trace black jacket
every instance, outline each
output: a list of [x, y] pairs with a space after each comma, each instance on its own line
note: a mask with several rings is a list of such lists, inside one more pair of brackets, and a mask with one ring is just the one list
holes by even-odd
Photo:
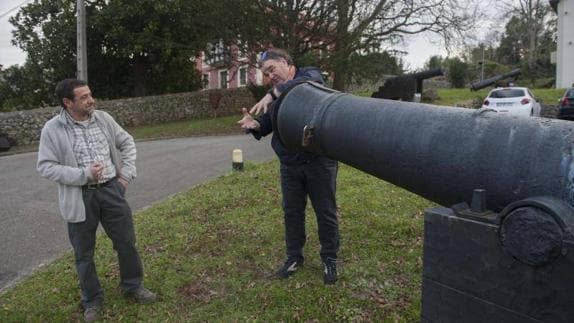
[[[277, 134], [273, 130], [272, 117], [273, 109], [268, 109], [268, 111], [256, 119], [260, 125], [259, 131], [251, 131], [254, 137], [258, 140], [267, 135], [273, 132], [271, 144], [272, 147], [282, 163], [288, 165], [301, 165], [319, 157], [319, 155], [307, 152], [294, 152], [286, 149], [281, 142]], [[312, 81], [323, 84], [324, 82], [319, 69], [312, 67], [304, 67], [297, 69], [294, 79], [288, 81], [277, 86], [277, 89], [283, 94], [296, 85], [306, 81]]]

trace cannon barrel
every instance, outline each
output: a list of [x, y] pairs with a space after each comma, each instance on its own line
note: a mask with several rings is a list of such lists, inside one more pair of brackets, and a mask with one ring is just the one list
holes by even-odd
[[379, 88], [377, 92], [372, 93], [372, 97], [376, 98], [391, 99], [397, 100], [400, 99], [404, 101], [412, 101], [415, 93], [423, 93], [423, 80], [437, 76], [444, 75], [444, 70], [440, 68], [435, 69], [414, 73], [402, 75], [387, 79], [382, 87]]
[[521, 70], [519, 69], [514, 69], [512, 71], [495, 76], [478, 82], [474, 82], [470, 84], [470, 88], [472, 91], [476, 91], [489, 86], [496, 84], [496, 82], [503, 80], [508, 78], [515, 77], [521, 74]]
[[413, 77], [418, 80], [422, 80], [438, 76], [440, 76], [444, 75], [444, 70], [440, 68], [436, 68], [438, 69], [433, 69], [415, 73], [407, 74], [404, 76], [409, 76]]
[[358, 97], [338, 92], [313, 83], [305, 83], [295, 87], [285, 94], [274, 108], [274, 118], [275, 128], [281, 141], [288, 149], [312, 151], [342, 162], [406, 189], [437, 203], [448, 206], [463, 202], [471, 203], [474, 189], [486, 189], [486, 205], [489, 210], [497, 212], [513, 202], [535, 196], [551, 196], [573, 205], [573, 192], [574, 162], [573, 158], [574, 124], [567, 121], [533, 118], [503, 116], [491, 111], [473, 110]]
[[442, 107], [395, 101], [355, 97], [306, 82], [284, 94], [273, 108], [275, 130], [286, 147], [316, 152], [340, 161], [448, 207], [426, 209], [424, 219], [424, 227], [421, 322], [574, 322], [574, 301], [570, 293], [574, 288], [574, 246], [573, 167], [574, 124], [569, 121], [499, 115], [493, 111]]

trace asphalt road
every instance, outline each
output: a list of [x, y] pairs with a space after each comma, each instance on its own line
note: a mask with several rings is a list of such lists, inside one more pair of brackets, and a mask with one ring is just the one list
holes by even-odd
[[[58, 211], [56, 184], [41, 177], [36, 170], [37, 152], [0, 157], [0, 292], [4, 291], [16, 282], [40, 267], [50, 262], [71, 248], [67, 236], [66, 226]], [[258, 142], [250, 136], [232, 136], [189, 138], [155, 141], [140, 142], [136, 144], [138, 152], [137, 160], [138, 178], [128, 187], [127, 198], [134, 212], [194, 186], [207, 180], [231, 171], [233, 149], [242, 149], [244, 161], [260, 162], [273, 159], [274, 155], [268, 139]]]

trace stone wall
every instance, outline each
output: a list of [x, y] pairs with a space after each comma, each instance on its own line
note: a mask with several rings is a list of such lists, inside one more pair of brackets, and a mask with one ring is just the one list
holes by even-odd
[[[218, 116], [241, 115], [241, 107], [250, 107], [256, 103], [249, 90], [245, 88], [238, 89], [212, 90], [125, 99], [113, 100], [96, 100], [97, 108], [110, 113], [120, 125], [126, 127], [148, 125], [176, 121], [210, 118]], [[17, 145], [37, 144], [43, 124], [59, 112], [59, 107], [37, 109], [4, 113], [0, 113], [0, 134], [5, 135], [14, 140]]]

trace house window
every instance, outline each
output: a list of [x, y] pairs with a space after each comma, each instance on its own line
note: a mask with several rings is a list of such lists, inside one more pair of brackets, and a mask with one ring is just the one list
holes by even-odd
[[239, 70], [239, 86], [246, 86], [247, 84], [247, 66], [241, 66]]
[[223, 70], [219, 72], [219, 76], [220, 86], [221, 89], [225, 89], [228, 88], [228, 72], [227, 70]]
[[218, 42], [214, 43], [210, 43], [207, 45], [206, 62], [209, 65], [215, 65], [225, 63], [229, 58], [230, 51], [229, 46], [224, 45], [223, 41], [219, 40]]
[[203, 74], [202, 77], [202, 88], [205, 89], [209, 89], [209, 74]]
[[[246, 54], [247, 44], [247, 43], [242, 41], [239, 39], [238, 39], [235, 45], [236, 50], [237, 54], [236, 55], [238, 60], [246, 59], [248, 58]], [[238, 37], [241, 37], [241, 35], [238, 35]]]

